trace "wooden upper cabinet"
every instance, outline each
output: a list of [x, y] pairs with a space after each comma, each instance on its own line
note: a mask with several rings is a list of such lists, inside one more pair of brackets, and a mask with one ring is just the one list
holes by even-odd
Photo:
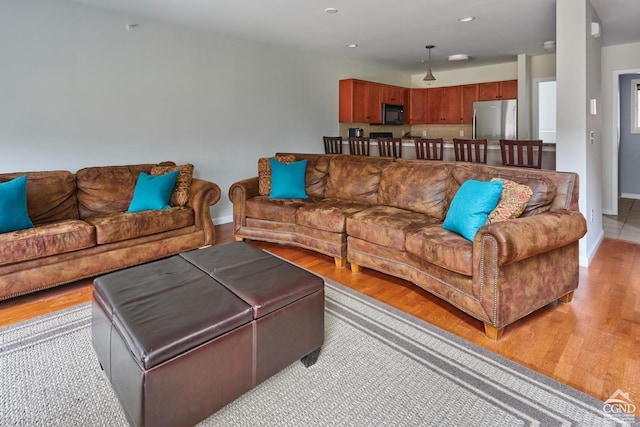
[[365, 111], [365, 118], [364, 122], [369, 123], [381, 123], [382, 119], [382, 94], [383, 90], [382, 85], [373, 82], [369, 82], [367, 90], [367, 97]]
[[409, 124], [423, 124], [427, 122], [426, 114], [426, 110], [428, 102], [428, 89], [410, 89], [409, 94], [409, 115], [405, 116]]
[[473, 101], [480, 101], [510, 99], [517, 99], [517, 80], [511, 80], [424, 89], [413, 88], [409, 89], [401, 87], [354, 79], [340, 80], [339, 109], [339, 122], [344, 123], [381, 123], [381, 107], [382, 103], [405, 105], [405, 121], [410, 124], [471, 124], [473, 119]]
[[509, 80], [507, 81], [502, 81], [483, 83], [478, 83], [478, 100], [481, 101], [508, 99], [517, 99], [517, 80]]
[[451, 86], [447, 87], [432, 88], [428, 89], [427, 119], [426, 124], [456, 124], [461, 123], [462, 118], [461, 107], [461, 86]]
[[428, 101], [426, 115], [426, 124], [442, 124], [442, 119], [441, 121], [442, 116], [441, 111], [443, 95], [443, 88], [439, 87], [440, 88], [432, 88], [428, 89]]
[[461, 86], [461, 118], [462, 116], [461, 124], [472, 124], [473, 120], [473, 102], [478, 100], [478, 84], [470, 84]]
[[356, 122], [363, 123], [377, 123], [381, 122], [382, 84], [354, 79], [346, 79], [339, 82], [339, 122], [344, 123]]
[[458, 124], [462, 122], [461, 93], [461, 86], [443, 87], [443, 94], [441, 110], [441, 114], [442, 118], [441, 122], [445, 124]]
[[405, 94], [407, 91], [407, 89], [402, 87], [387, 85], [382, 85], [382, 96], [381, 103], [393, 104], [398, 105], [405, 105]]
[[500, 82], [501, 99], [518, 99], [518, 80], [508, 80]]

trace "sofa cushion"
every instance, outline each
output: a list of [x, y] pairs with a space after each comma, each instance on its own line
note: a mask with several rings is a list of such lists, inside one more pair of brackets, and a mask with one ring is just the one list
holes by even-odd
[[189, 192], [191, 185], [193, 176], [194, 164], [183, 164], [185, 165], [173, 166], [168, 166], [162, 165], [154, 166], [151, 170], [151, 175], [161, 175], [178, 170], [179, 174], [169, 202], [170, 206], [185, 206], [189, 198]]
[[25, 229], [32, 228], [33, 224], [28, 214], [26, 189], [27, 187], [27, 176], [23, 175], [12, 180], [0, 183], [0, 233], [8, 232]]
[[96, 242], [95, 235], [95, 228], [84, 221], [78, 220], [63, 220], [58, 222], [38, 225], [34, 228], [0, 234], [0, 265], [4, 265], [56, 255], [95, 246]]
[[98, 215], [86, 218], [87, 222], [95, 226], [96, 230], [96, 240], [98, 244], [102, 244], [121, 241], [191, 226], [194, 224], [194, 211], [189, 207], [175, 207], [165, 210], [149, 210], [131, 213], [127, 212], [106, 214]]
[[454, 197], [443, 224], [444, 229], [455, 232], [472, 241], [480, 227], [486, 224], [489, 213], [497, 206], [501, 196], [503, 184], [500, 180], [488, 182], [484, 182], [473, 180], [468, 180], [463, 183]]
[[67, 219], [79, 219], [76, 197], [76, 179], [75, 175], [68, 171], [44, 171], [40, 172], [12, 173], [0, 174], [0, 182], [3, 182], [14, 179], [22, 175], [27, 175], [27, 201], [28, 213], [31, 220], [35, 225]]
[[387, 205], [422, 213], [438, 219], [443, 219], [445, 215], [445, 207], [446, 195], [449, 184], [448, 179], [450, 172], [450, 166], [419, 161], [411, 162], [398, 162], [388, 165], [382, 172], [379, 193], [381, 204]]
[[473, 264], [473, 244], [461, 236], [457, 234], [444, 229], [438, 224], [424, 227], [407, 233], [405, 242], [406, 252], [418, 258], [441, 267], [466, 276], [472, 276]]
[[120, 213], [127, 211], [132, 198], [135, 186], [140, 172], [150, 173], [154, 164], [139, 164], [141, 165], [91, 167], [82, 169], [76, 173], [77, 185], [78, 208], [81, 219], [100, 214]]
[[317, 203], [301, 206], [296, 213], [296, 224], [332, 232], [341, 233], [346, 232], [346, 219], [353, 214], [368, 208], [369, 206], [365, 204], [345, 200], [331, 199], [326, 199]]
[[269, 194], [269, 199], [307, 199], [308, 196], [305, 190], [305, 177], [307, 161], [303, 160], [287, 163], [282, 163], [271, 157], [270, 161], [271, 173], [271, 190]]
[[[271, 193], [271, 182], [272, 178], [270, 160], [272, 158], [264, 157], [258, 159], [258, 164], [259, 194], [267, 196]], [[273, 158], [282, 163], [291, 163], [296, 160], [295, 155], [277, 155]]]
[[325, 192], [325, 197], [338, 199], [349, 200], [367, 204], [374, 205], [378, 203], [378, 190], [382, 169], [387, 165], [393, 161], [393, 159], [374, 158], [365, 156], [359, 156], [345, 155], [335, 157], [330, 160], [329, 171], [329, 176]]
[[435, 223], [440, 223], [439, 219], [427, 216], [423, 214], [394, 207], [388, 206], [374, 206], [353, 215], [347, 219], [347, 235], [386, 247], [401, 251], [405, 251], [405, 240], [407, 233], [416, 229]]
[[517, 183], [528, 186], [532, 189], [532, 195], [521, 216], [525, 217], [549, 211], [552, 203], [556, 195], [557, 187], [555, 183], [548, 177], [539, 172], [522, 168], [491, 167], [493, 166], [468, 164], [456, 166], [452, 172], [452, 176], [456, 184], [451, 186], [452, 191], [451, 196], [457, 191], [457, 187], [470, 178], [482, 181], [488, 181], [494, 178], [501, 178], [508, 179]]
[[245, 217], [295, 224], [296, 220], [296, 211], [302, 206], [308, 203], [312, 203], [319, 200], [313, 198], [305, 200], [301, 199], [269, 199], [268, 196], [256, 196], [246, 201], [245, 208]]
[[177, 170], [161, 175], [150, 175], [144, 172], [140, 173], [137, 180], [133, 196], [127, 211], [130, 212], [137, 212], [147, 210], [165, 210], [170, 208], [169, 201], [179, 173]]

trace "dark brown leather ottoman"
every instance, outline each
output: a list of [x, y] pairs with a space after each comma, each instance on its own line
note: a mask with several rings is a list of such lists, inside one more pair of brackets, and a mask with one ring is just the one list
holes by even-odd
[[324, 283], [319, 277], [243, 243], [233, 242], [187, 253], [102, 276], [94, 280], [92, 332], [93, 346], [129, 421], [136, 426], [188, 426], [197, 423], [299, 358], [309, 367], [317, 359], [324, 337]]

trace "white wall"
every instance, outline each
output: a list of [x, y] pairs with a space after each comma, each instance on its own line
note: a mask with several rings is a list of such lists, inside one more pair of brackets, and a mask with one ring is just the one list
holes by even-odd
[[[618, 155], [619, 151], [618, 140], [618, 117], [619, 112], [618, 83], [619, 75], [635, 72], [640, 72], [640, 42], [602, 48], [602, 79], [601, 83], [602, 93], [602, 102], [600, 103], [603, 121], [602, 126], [602, 144], [603, 176], [602, 186], [603, 194], [603, 212], [607, 214], [617, 214], [618, 194]], [[606, 27], [601, 30], [606, 32]]]
[[[353, 77], [409, 85], [409, 76], [361, 63], [341, 61], [255, 42], [108, 11], [62, 0], [0, 0], [0, 145], [2, 149], [0, 172], [64, 169], [74, 171], [86, 166], [143, 163], [167, 160], [194, 163], [196, 176], [216, 182], [224, 192], [221, 200], [211, 211], [216, 223], [232, 221], [232, 208], [226, 194], [230, 185], [237, 180], [257, 175], [257, 158], [279, 151], [322, 152], [322, 135], [338, 133], [338, 79]], [[132, 31], [126, 31], [124, 25], [131, 21], [140, 24]]]
[[[579, 190], [580, 194], [579, 205], [581, 211], [587, 220], [588, 233], [580, 242], [580, 264], [587, 266], [603, 236], [601, 201], [601, 158], [600, 153], [601, 115], [594, 116], [589, 114], [589, 102], [591, 98], [600, 99], [600, 40], [590, 36], [591, 21], [600, 21], [588, 0], [566, 0], [556, 3], [556, 12], [557, 26], [556, 30], [557, 52], [556, 56], [557, 84], [557, 130], [556, 169], [577, 172], [580, 178]], [[590, 142], [589, 131], [594, 131], [595, 138], [594, 143]]]

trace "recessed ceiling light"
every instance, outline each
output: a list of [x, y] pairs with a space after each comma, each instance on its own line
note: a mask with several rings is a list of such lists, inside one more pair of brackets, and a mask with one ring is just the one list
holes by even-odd
[[354, 43], [350, 43], [345, 46], [349, 48], [354, 48], [358, 47], [358, 44]]
[[334, 14], [338, 12], [339, 11], [335, 8], [329, 7], [324, 10], [326, 14], [327, 13], [330, 14]]
[[455, 54], [449, 56], [448, 59], [449, 62], [464, 62], [469, 60], [469, 56], [466, 54]]
[[469, 22], [474, 20], [476, 18], [472, 16], [464, 16], [457, 19], [459, 20], [457, 21], [462, 22]]

